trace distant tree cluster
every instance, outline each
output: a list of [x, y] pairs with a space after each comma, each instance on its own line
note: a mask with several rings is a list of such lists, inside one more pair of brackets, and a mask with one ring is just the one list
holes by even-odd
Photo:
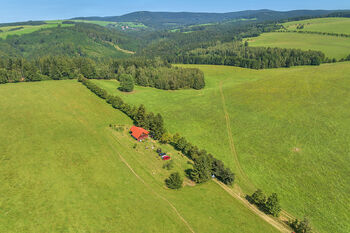
[[204, 76], [203, 72], [197, 69], [174, 67], [158, 58], [154, 59], [142, 59], [130, 59], [124, 60], [114, 61], [111, 66], [111, 70], [114, 70], [116, 74], [119, 81], [123, 81], [125, 74], [131, 75], [137, 85], [150, 87], [154, 87], [160, 89], [168, 90], [187, 89], [185, 88], [202, 89], [205, 85]]
[[215, 46], [204, 49], [199, 48], [183, 54], [169, 58], [169, 62], [175, 63], [194, 64], [203, 64], [226, 65], [257, 69], [274, 68], [295, 66], [302, 65], [320, 65], [325, 60], [325, 56], [322, 52], [316, 51], [304, 51], [297, 49], [270, 48], [260, 47], [249, 47], [248, 43], [234, 42], [229, 43], [220, 43]]
[[11, 28], [7, 31], [14, 31], [24, 29], [24, 27], [22, 26], [19, 27]]
[[250, 196], [250, 201], [254, 204], [261, 210], [267, 214], [274, 215], [272, 216], [278, 217], [281, 211], [281, 208], [278, 197], [276, 193], [272, 193], [267, 199], [266, 195], [265, 195], [262, 190], [258, 189]]

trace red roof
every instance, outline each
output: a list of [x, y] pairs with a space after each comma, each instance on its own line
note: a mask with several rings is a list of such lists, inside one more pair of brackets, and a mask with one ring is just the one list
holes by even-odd
[[131, 131], [131, 135], [138, 140], [139, 140], [140, 137], [150, 134], [148, 133], [150, 132], [140, 127], [132, 126], [130, 130]]

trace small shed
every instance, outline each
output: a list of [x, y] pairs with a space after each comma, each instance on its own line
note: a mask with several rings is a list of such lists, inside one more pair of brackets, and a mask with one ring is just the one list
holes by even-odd
[[146, 130], [140, 127], [134, 126], [133, 125], [130, 129], [131, 136], [137, 140], [137, 141], [141, 141], [149, 136], [149, 131]]

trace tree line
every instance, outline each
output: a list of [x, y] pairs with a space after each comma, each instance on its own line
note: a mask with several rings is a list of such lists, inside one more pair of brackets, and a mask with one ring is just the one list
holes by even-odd
[[[350, 34], [339, 33], [325, 32], [310, 31], [302, 30], [303, 31], [299, 30], [285, 30], [281, 31], [276, 31], [279, 32], [287, 32], [300, 33], [311, 34], [326, 35], [330, 36], [345, 37], [349, 38], [350, 36]], [[301, 27], [300, 29], [302, 29]]]
[[175, 56], [168, 56], [167, 58], [169, 62], [173, 63], [196, 64], [207, 64], [222, 65], [237, 66], [247, 68], [257, 69], [274, 68], [295, 66], [302, 65], [319, 65], [323, 62], [326, 61], [325, 56], [322, 52], [316, 51], [303, 51], [299, 49], [268, 48], [262, 47], [252, 47], [248, 46], [248, 42], [243, 43], [241, 42], [231, 42], [229, 43], [219, 43], [214, 46], [206, 48], [198, 48], [188, 52]]
[[163, 119], [160, 113], [155, 114], [152, 112], [147, 112], [145, 106], [142, 104], [138, 107], [125, 103], [120, 97], [108, 95], [108, 93], [103, 89], [99, 87], [90, 80], [85, 78], [80, 74], [78, 81], [82, 82], [85, 86], [98, 96], [106, 100], [107, 103], [111, 104], [113, 108], [119, 109], [132, 119], [137, 126], [142, 127], [150, 131], [151, 136], [162, 143], [168, 143], [174, 146], [175, 149], [182, 152], [186, 156], [193, 161], [193, 169], [187, 172], [190, 178], [197, 183], [202, 183], [208, 181], [214, 175], [219, 180], [226, 184], [230, 185], [233, 184], [235, 177], [234, 173], [227, 167], [226, 167], [222, 161], [217, 159], [211, 154], [206, 152], [206, 151], [195, 146], [177, 133], [172, 135], [165, 130]]
[[77, 57], [56, 56], [52, 57], [51, 56], [28, 60], [21, 58], [0, 59], [0, 77], [1, 83], [7, 83], [25, 81], [57, 80], [66, 79], [74, 79], [81, 75], [89, 79], [117, 79], [121, 82], [124, 74], [132, 75], [133, 83], [142, 86], [154, 87], [160, 89], [173, 90], [185, 88], [202, 89], [205, 85], [203, 72], [198, 69], [191, 69], [187, 68], [173, 67], [168, 63], [160, 59], [147, 59], [143, 58], [129, 59], [113, 59], [102, 62], [95, 61], [89, 58]]

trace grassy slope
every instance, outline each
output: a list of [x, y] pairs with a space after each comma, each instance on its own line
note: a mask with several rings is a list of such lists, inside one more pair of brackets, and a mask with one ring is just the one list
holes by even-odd
[[[168, 199], [196, 232], [275, 232], [272, 228], [231, 197], [212, 182], [194, 187], [186, 187], [179, 191], [172, 191], [164, 188], [163, 180], [170, 173], [161, 168], [163, 163], [155, 153], [145, 149], [145, 144], [139, 144], [136, 150], [132, 148], [135, 142], [127, 135], [109, 129], [108, 125], [112, 123], [130, 126], [131, 122], [118, 111], [113, 109], [76, 81], [48, 81], [37, 83], [8, 84], [0, 86], [0, 149], [0, 228], [0, 232], [187, 232], [188, 228], [178, 217], [166, 201], [159, 198], [155, 193]], [[181, 171], [186, 164], [186, 159], [173, 153], [177, 169]], [[124, 158], [147, 185], [140, 181], [121, 160], [120, 155]]]
[[[228, 164], [237, 172], [237, 168], [228, 145], [225, 120], [223, 113], [219, 84], [223, 83], [222, 87], [231, 121], [232, 132], [240, 162], [243, 169], [255, 186], [270, 192], [276, 191], [280, 195], [284, 209], [299, 217], [309, 216], [317, 230], [324, 232], [348, 232], [350, 228], [347, 206], [350, 200], [349, 157], [350, 123], [349, 118], [350, 110], [350, 78], [349, 73], [350, 67], [349, 63], [324, 64], [319, 67], [296, 67], [288, 69], [253, 70], [221, 66], [190, 66], [201, 68], [205, 73], [207, 85], [204, 90], [165, 91], [142, 87], [137, 87], [134, 93], [126, 94], [116, 91], [117, 83], [113, 81], [95, 81], [112, 93], [120, 95], [129, 103], [144, 103], [149, 110], [162, 112], [168, 129], [173, 133], [180, 132], [191, 141], [213, 153]], [[239, 175], [238, 181], [245, 191], [251, 192], [253, 188]], [[298, 148], [299, 152], [293, 152], [294, 148]]]
[[106, 27], [106, 26], [111, 25], [112, 25], [120, 30], [122, 26], [128, 26], [130, 28], [146, 28], [148, 27], [141, 23], [127, 22], [119, 22], [103, 21], [99, 21], [81, 20], [73, 20], [71, 21], [77, 22], [90, 23], [95, 24]]
[[262, 33], [259, 37], [248, 39], [250, 46], [269, 47], [292, 48], [300, 49], [305, 50], [314, 50], [321, 51], [325, 53], [326, 57], [339, 59], [344, 58], [350, 54], [350, 38], [323, 35], [313, 34], [296, 33], [276, 32], [271, 33]]
[[[1, 38], [5, 39], [7, 36], [12, 35], [19, 35], [28, 34], [37, 31], [41, 29], [52, 28], [56, 27], [59, 25], [61, 25], [63, 27], [73, 26], [69, 24], [61, 24], [60, 21], [48, 21], [47, 24], [40, 25], [34, 26], [28, 25], [20, 26], [16, 26], [0, 27], [0, 31], [1, 30], [4, 32], [0, 32], [0, 38]], [[8, 30], [13, 28], [17, 28], [19, 27], [23, 27], [25, 28], [13, 31], [8, 31]]]
[[304, 24], [304, 29], [300, 30], [303, 31], [326, 32], [344, 34], [350, 34], [350, 18], [318, 18], [314, 19], [311, 19], [299, 21], [288, 22], [283, 24], [288, 30], [297, 30], [297, 26], [302, 24], [303, 26]]

